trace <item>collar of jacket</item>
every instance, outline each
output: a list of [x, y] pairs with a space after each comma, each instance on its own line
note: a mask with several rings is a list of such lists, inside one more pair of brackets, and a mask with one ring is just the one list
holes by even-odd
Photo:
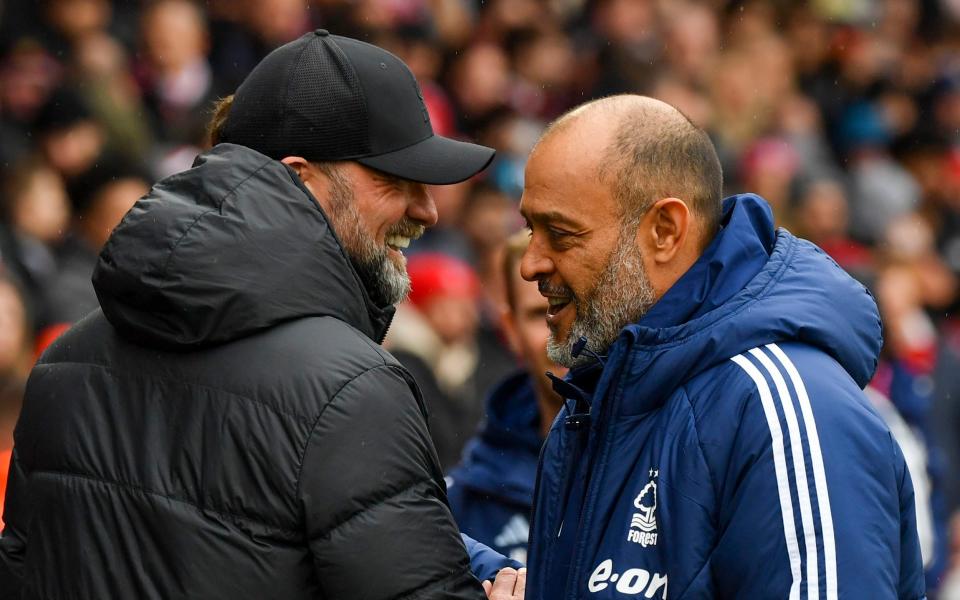
[[[727, 199], [724, 204], [724, 227], [708, 251], [644, 318], [624, 329], [610, 351], [595, 401], [603, 402], [608, 386], [617, 388], [623, 397], [615, 409], [617, 415], [639, 415], [659, 407], [678, 388], [695, 375], [734, 356], [764, 344], [796, 341], [816, 347], [833, 357], [862, 388], [869, 381], [876, 368], [882, 339], [879, 313], [871, 294], [817, 247], [781, 229], [775, 231], [770, 207], [758, 196], [747, 194]], [[766, 247], [766, 240], [774, 240], [767, 256], [758, 249]]]
[[222, 143], [197, 158], [192, 168], [160, 181], [128, 212], [101, 252], [92, 280], [104, 314], [121, 335], [143, 345], [174, 349], [191, 349], [225, 343], [269, 328], [283, 322], [311, 316], [331, 316], [344, 321], [379, 343], [384, 338], [395, 308], [375, 306], [318, 203], [288, 166], [246, 147]]

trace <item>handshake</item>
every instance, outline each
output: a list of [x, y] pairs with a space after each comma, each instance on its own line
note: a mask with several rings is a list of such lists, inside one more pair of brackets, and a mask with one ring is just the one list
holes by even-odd
[[499, 571], [495, 579], [492, 583], [488, 580], [483, 581], [482, 585], [487, 595], [488, 600], [523, 600], [525, 591], [526, 573], [526, 568], [521, 568], [518, 570], [508, 567]]

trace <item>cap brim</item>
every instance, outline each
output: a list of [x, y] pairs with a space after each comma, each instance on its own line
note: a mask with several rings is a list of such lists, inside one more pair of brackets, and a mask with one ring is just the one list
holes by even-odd
[[423, 183], [441, 185], [457, 183], [466, 180], [486, 168], [492, 160], [496, 150], [480, 145], [458, 141], [440, 136], [434, 135], [417, 143], [399, 150], [375, 156], [356, 159], [359, 163], [398, 177]]

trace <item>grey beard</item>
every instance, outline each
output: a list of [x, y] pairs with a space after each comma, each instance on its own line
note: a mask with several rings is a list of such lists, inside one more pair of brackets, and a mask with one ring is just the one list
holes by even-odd
[[575, 313], [574, 321], [566, 338], [558, 340], [553, 330], [548, 338], [547, 349], [548, 357], [557, 364], [570, 368], [591, 362], [592, 358], [582, 353], [576, 358], [572, 356], [572, 346], [582, 336], [588, 340], [587, 347], [598, 354], [605, 353], [617, 338], [623, 327], [640, 319], [656, 302], [655, 292], [644, 269], [641, 252], [632, 233], [636, 228], [625, 228], [615, 249], [612, 253], [593, 290], [582, 298], [573, 297]]
[[391, 259], [387, 248], [377, 244], [363, 229], [361, 216], [357, 210], [354, 192], [348, 181], [334, 170], [330, 178], [330, 201], [333, 214], [329, 215], [333, 228], [339, 237], [361, 281], [374, 304], [379, 307], [399, 304], [406, 298], [412, 288], [406, 269], [405, 257], [402, 265], [398, 265]]

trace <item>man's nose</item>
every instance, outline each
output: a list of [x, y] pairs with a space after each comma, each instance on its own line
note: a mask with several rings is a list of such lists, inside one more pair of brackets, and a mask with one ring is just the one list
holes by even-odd
[[409, 190], [410, 200], [407, 211], [408, 217], [421, 223], [428, 227], [434, 226], [438, 220], [438, 215], [436, 205], [432, 196], [428, 188], [425, 184], [411, 182]]
[[520, 264], [520, 271], [523, 279], [531, 282], [539, 280], [552, 274], [554, 267], [552, 260], [545, 254], [541, 250], [534, 235], [521, 257]]

